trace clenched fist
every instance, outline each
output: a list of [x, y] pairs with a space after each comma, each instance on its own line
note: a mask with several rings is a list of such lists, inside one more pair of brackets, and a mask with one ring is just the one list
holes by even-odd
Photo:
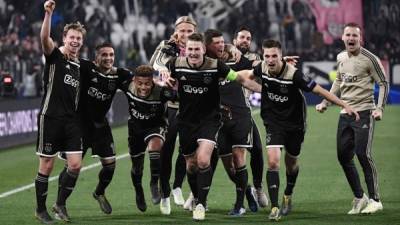
[[49, 0], [44, 3], [44, 8], [46, 12], [51, 13], [52, 13], [55, 7], [55, 1], [53, 0]]

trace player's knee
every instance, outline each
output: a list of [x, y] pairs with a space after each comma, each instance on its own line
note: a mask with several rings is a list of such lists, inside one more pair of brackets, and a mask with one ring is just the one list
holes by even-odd
[[81, 164], [82, 165], [80, 160], [69, 160], [67, 161], [68, 167], [69, 170], [74, 172], [79, 173], [79, 172], [81, 168]]
[[187, 173], [193, 174], [196, 173], [196, 168], [197, 170], [196, 164], [195, 164], [192, 162], [188, 163], [187, 162], [186, 167]]
[[297, 163], [289, 165], [286, 165], [286, 169], [289, 174], [292, 174], [298, 171], [299, 167]]
[[233, 161], [236, 168], [244, 166], [246, 164], [246, 160], [245, 155], [244, 153], [243, 155], [241, 151], [240, 153], [234, 154]]
[[54, 166], [54, 158], [49, 158], [43, 157], [41, 158], [40, 159], [39, 172], [43, 174], [49, 175], [52, 171]]
[[78, 163], [72, 163], [68, 165], [68, 170], [73, 171], [71, 172], [79, 173], [81, 168], [81, 164], [80, 162]]
[[350, 162], [351, 162], [353, 157], [349, 156], [348, 154], [338, 153], [337, 156], [337, 158], [340, 163], [340, 164], [344, 165]]
[[279, 166], [280, 164], [279, 160], [275, 160], [271, 159], [272, 160], [268, 160], [268, 169], [271, 170], [279, 170]]
[[197, 166], [200, 168], [208, 168], [206, 167], [210, 166], [210, 160], [205, 157], [199, 157], [197, 160]]

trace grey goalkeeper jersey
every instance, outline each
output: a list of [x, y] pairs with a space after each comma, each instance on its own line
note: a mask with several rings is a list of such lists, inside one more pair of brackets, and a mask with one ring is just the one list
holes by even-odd
[[[364, 48], [361, 48], [359, 54], [349, 56], [346, 50], [337, 55], [337, 77], [332, 86], [331, 92], [338, 96], [355, 110], [360, 111], [374, 109], [377, 107], [383, 109], [387, 101], [389, 89], [389, 83], [385, 75], [385, 72], [379, 58]], [[379, 93], [377, 105], [375, 107], [374, 92], [375, 83], [377, 83], [379, 87]], [[345, 113], [343, 109], [341, 113]]]

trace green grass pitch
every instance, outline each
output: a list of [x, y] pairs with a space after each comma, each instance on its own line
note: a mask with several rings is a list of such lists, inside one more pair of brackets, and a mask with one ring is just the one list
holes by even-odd
[[[359, 215], [353, 216], [345, 215], [351, 206], [352, 195], [343, 173], [336, 158], [336, 129], [339, 109], [334, 107], [323, 114], [316, 113], [314, 109], [310, 107], [308, 113], [308, 128], [300, 159], [300, 173], [294, 193], [294, 208], [291, 214], [278, 222], [282, 224], [294, 224], [298, 225], [307, 224], [340, 224], [351, 225], [380, 224], [389, 225], [400, 224], [400, 163], [400, 106], [388, 106], [385, 111], [383, 120], [376, 123], [373, 147], [373, 154], [378, 171], [380, 190], [384, 210], [374, 215]], [[106, 215], [101, 212], [96, 201], [91, 196], [97, 182], [98, 166], [81, 173], [76, 187], [67, 203], [68, 208], [73, 224], [189, 224], [194, 223], [191, 218], [191, 213], [175, 206], [171, 198], [172, 212], [170, 216], [164, 216], [159, 213], [159, 206], [152, 206], [149, 188], [149, 173], [148, 158], [143, 181], [148, 207], [146, 212], [142, 213], [136, 208], [133, 189], [130, 178], [130, 159], [126, 157], [117, 161], [117, 167], [114, 178], [106, 192], [107, 196], [113, 207], [112, 215]], [[229, 180], [224, 171], [220, 162], [215, 175], [208, 198], [208, 202], [210, 211], [206, 213], [206, 220], [198, 224], [273, 224], [267, 218], [270, 208], [262, 208], [256, 213], [247, 212], [242, 218], [232, 218], [227, 215], [234, 201], [234, 186]], [[31, 184], [36, 176], [38, 163], [34, 146], [31, 145], [0, 151], [0, 195], [19, 187]], [[5, 197], [0, 197], [0, 225], [29, 224], [38, 224], [34, 217], [35, 201], [34, 187]], [[118, 155], [127, 154], [127, 126], [113, 129]], [[56, 197], [57, 182], [52, 180], [49, 184], [49, 193], [47, 203], [49, 210], [54, 202]], [[260, 119], [258, 113], [255, 117], [262, 136], [262, 140], [265, 141], [265, 130]], [[280, 197], [282, 194], [286, 180], [284, 176], [284, 165], [281, 164], [281, 180]], [[58, 175], [62, 167], [62, 162], [58, 160], [52, 175]], [[98, 161], [87, 156], [84, 161], [84, 167]], [[188, 186], [185, 179], [183, 188], [185, 197], [188, 193]], [[265, 171], [265, 167], [263, 185], [265, 191]], [[363, 176], [361, 180], [366, 191]], [[363, 171], [359, 170], [361, 176]]]

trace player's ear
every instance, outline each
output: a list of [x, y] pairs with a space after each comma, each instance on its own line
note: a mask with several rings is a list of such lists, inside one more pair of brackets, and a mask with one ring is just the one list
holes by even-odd
[[202, 45], [203, 52], [205, 55], [206, 51], [206, 47], [204, 43]]

